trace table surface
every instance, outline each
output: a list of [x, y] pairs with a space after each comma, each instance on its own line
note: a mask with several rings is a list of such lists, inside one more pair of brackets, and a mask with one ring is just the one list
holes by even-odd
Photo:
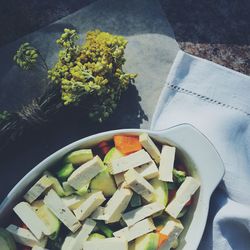
[[[169, 0], [160, 0], [161, 7], [172, 27], [177, 41], [183, 50], [190, 53], [207, 59], [246, 74], [250, 74], [250, 38], [249, 25], [250, 17], [248, 13], [250, 8], [250, 1], [246, 0], [238, 1], [231, 0], [225, 1], [208, 1], [204, 0], [198, 1], [195, 4], [191, 1]], [[59, 117], [49, 124], [42, 130], [37, 131], [20, 138], [17, 142], [0, 155], [2, 159], [0, 165], [3, 169], [0, 179], [0, 202], [10, 190], [17, 181], [30, 169], [47, 156], [63, 146], [82, 137], [99, 132], [112, 129], [128, 127], [148, 127], [149, 125], [152, 113], [148, 114], [144, 110], [140, 105], [141, 99], [138, 89], [132, 86], [127, 95], [133, 102], [127, 107], [127, 99], [123, 98], [117, 110], [112, 118], [103, 124], [94, 124], [88, 121], [82, 121], [80, 116], [74, 114], [67, 116], [66, 120]], [[43, 27], [77, 10], [94, 2], [93, 0], [89, 0], [79, 1], [75, 0], [69, 1], [64, 0], [44, 1], [32, 1], [11, 0], [1, 3], [0, 14], [0, 23], [9, 24], [1, 26], [0, 33], [0, 47], [5, 45], [25, 35]], [[147, 98], [147, 109], [153, 110], [156, 102], [155, 98]], [[158, 95], [165, 82], [161, 80], [157, 86]], [[129, 113], [122, 121], [117, 121], [121, 118], [121, 113]], [[162, 79], [165, 79], [166, 75], [161, 75]]]

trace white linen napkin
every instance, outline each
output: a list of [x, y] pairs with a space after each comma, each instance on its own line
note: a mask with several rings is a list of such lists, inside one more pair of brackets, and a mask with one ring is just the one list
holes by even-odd
[[223, 250], [250, 250], [250, 77], [203, 59], [188, 54], [180, 50], [177, 55], [173, 65], [168, 76], [166, 84], [162, 92], [152, 120], [151, 129], [156, 130], [165, 129], [178, 124], [185, 123], [189, 123], [193, 125], [206, 135], [216, 148], [220, 155], [224, 163], [226, 172], [222, 182], [215, 192], [210, 203], [210, 209], [207, 226], [202, 240], [199, 249], [204, 250], [208, 249]]

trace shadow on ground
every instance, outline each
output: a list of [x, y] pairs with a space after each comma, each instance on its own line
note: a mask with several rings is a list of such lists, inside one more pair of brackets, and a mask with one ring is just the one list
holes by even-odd
[[250, 32], [249, 28], [250, 18], [249, 12], [250, 8], [250, 0], [244, 0], [239, 1], [231, 0], [213, 0], [209, 1], [205, 0], [196, 1], [188, 0], [159, 0], [174, 30], [176, 38], [178, 42], [206, 43], [210, 43], [214, 44], [218, 43], [244, 45], [250, 45]]

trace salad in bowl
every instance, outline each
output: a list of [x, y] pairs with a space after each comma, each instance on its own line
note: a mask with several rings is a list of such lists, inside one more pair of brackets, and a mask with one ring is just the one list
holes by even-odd
[[[148, 131], [138, 130], [134, 131], [116, 131], [108, 132], [89, 138], [83, 143], [77, 142], [56, 153], [36, 167], [39, 171], [35, 174], [25, 177], [33, 179], [18, 196], [6, 201], [0, 208], [9, 217], [0, 232], [1, 249], [7, 250], [26, 249], [99, 250], [114, 249], [125, 250], [192, 249], [187, 246], [197, 246], [199, 240], [190, 244], [188, 240], [188, 233], [199, 220], [198, 216], [207, 216], [209, 196], [223, 175], [223, 169], [212, 186], [203, 184], [203, 176], [196, 167], [195, 163], [186, 153], [184, 149], [171, 140], [171, 135], [168, 140], [159, 134], [153, 134]], [[200, 238], [206, 222], [201, 219], [197, 234]], [[207, 154], [212, 153], [219, 158], [215, 151]], [[23, 186], [22, 180], [18, 185]], [[185, 141], [185, 135], [181, 138]]]

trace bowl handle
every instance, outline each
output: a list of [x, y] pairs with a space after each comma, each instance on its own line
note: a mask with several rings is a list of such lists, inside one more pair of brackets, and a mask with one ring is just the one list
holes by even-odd
[[175, 145], [189, 156], [190, 156], [195, 163], [202, 181], [204, 179], [209, 180], [204, 187], [208, 193], [212, 193], [221, 180], [224, 175], [224, 165], [222, 160], [217, 151], [213, 145], [205, 135], [201, 133], [198, 129], [193, 126], [189, 124], [182, 124], [166, 129], [167, 130], [156, 131], [152, 132], [158, 137], [163, 137], [167, 140], [172, 144]]

